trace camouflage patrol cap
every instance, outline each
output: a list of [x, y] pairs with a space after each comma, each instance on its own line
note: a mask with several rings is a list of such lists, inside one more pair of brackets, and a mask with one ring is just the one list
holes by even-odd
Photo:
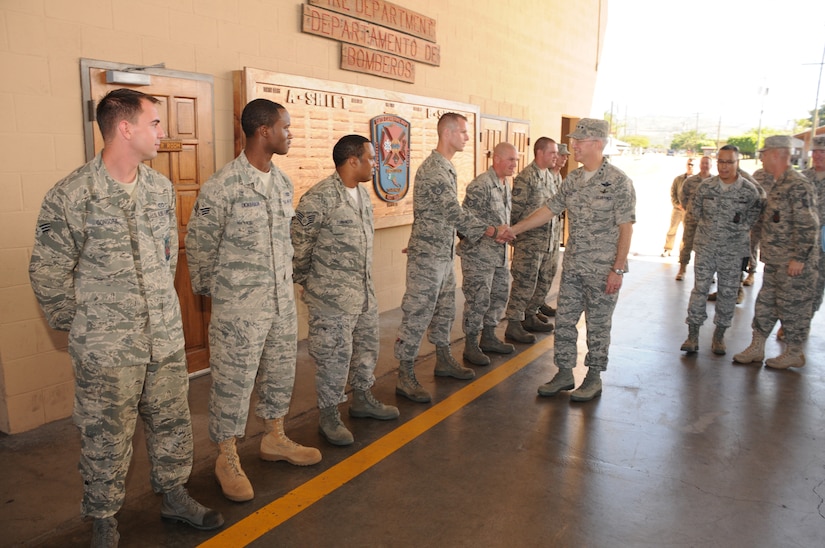
[[574, 132], [566, 136], [577, 140], [594, 139], [605, 139], [608, 137], [609, 127], [609, 123], [605, 120], [601, 120], [589, 118], [582, 118], [577, 124]]
[[766, 138], [763, 147], [758, 151], [761, 152], [771, 149], [793, 149], [793, 140], [791, 136], [781, 135], [774, 135]]
[[562, 143], [558, 145], [558, 154], [561, 155], [568, 155], [568, 156], [572, 153], [570, 153], [567, 145]]
[[813, 138], [811, 150], [825, 150], [825, 135], [820, 135]]

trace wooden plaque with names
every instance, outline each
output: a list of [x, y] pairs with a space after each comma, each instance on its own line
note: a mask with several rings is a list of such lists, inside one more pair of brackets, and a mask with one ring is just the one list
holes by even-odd
[[370, 138], [370, 119], [381, 114], [395, 114], [410, 122], [410, 190], [405, 198], [396, 203], [384, 202], [376, 196], [372, 181], [363, 183], [372, 197], [376, 229], [403, 225], [412, 223], [414, 182], [415, 173], [421, 163], [437, 145], [437, 121], [444, 112], [457, 112], [467, 117], [470, 139], [462, 152], [458, 152], [452, 160], [458, 174], [458, 195], [462, 201], [467, 184], [475, 177], [475, 161], [480, 110], [475, 105], [413, 95], [355, 85], [284, 74], [248, 67], [234, 74], [235, 86], [235, 154], [239, 154], [243, 146], [243, 133], [240, 127], [241, 112], [248, 102], [257, 98], [266, 98], [282, 105], [289, 111], [293, 138], [289, 153], [285, 156], [274, 156], [273, 160], [294, 182], [296, 206], [304, 192], [333, 172], [332, 147], [342, 136], [349, 134], [358, 134]]

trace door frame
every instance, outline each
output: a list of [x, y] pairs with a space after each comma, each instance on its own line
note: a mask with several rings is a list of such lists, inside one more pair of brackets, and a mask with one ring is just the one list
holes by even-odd
[[[476, 176], [483, 172], [487, 150], [482, 150], [483, 136], [485, 121], [490, 121], [504, 124], [504, 140], [508, 142], [512, 142], [512, 135], [514, 131], [514, 127], [522, 125], [526, 127], [527, 133], [526, 149], [523, 151], [524, 156], [520, 161], [516, 173], [525, 167], [530, 163], [532, 150], [531, 149], [532, 139], [530, 136], [530, 122], [526, 120], [490, 115], [481, 113], [479, 117], [479, 125], [477, 129], [478, 134], [477, 137], [479, 145], [477, 149], [476, 166]], [[491, 155], [492, 150], [488, 151]]]
[[[213, 75], [168, 69], [152, 66], [142, 66], [133, 64], [114, 62], [84, 58], [80, 58], [80, 64], [85, 154], [87, 163], [94, 158], [94, 133], [96, 98], [91, 96], [91, 83], [89, 75], [91, 68], [129, 72], [137, 72], [141, 74], [161, 76], [183, 79], [195, 80], [209, 83], [213, 87], [211, 111], [215, 113], [214, 95], [214, 79]], [[212, 115], [212, 135], [215, 136], [215, 116]], [[213, 172], [216, 170], [215, 157], [213, 153]]]

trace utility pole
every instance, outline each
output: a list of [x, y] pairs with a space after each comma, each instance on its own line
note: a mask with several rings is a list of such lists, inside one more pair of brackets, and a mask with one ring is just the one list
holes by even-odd
[[813, 144], [813, 139], [817, 135], [819, 107], [819, 96], [822, 77], [823, 64], [825, 64], [825, 47], [824, 47], [821, 61], [819, 64], [820, 68], [816, 95], [815, 106], [813, 116], [813, 121], [811, 133], [811, 137], [805, 151], [805, 159], [807, 164], [808, 153], [811, 149]]
[[757, 136], [755, 151], [757, 151], [757, 153], [760, 148], [760, 144], [762, 127], [762, 118], [764, 110], [764, 97], [768, 95], [769, 88], [765, 88], [759, 87], [758, 94], [762, 97], [760, 109], [759, 122]]

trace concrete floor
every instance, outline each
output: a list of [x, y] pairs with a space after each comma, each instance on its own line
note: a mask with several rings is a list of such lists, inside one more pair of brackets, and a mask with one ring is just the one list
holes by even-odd
[[[614, 318], [610, 368], [604, 373], [604, 396], [590, 403], [572, 404], [567, 396], [537, 398], [535, 389], [553, 376], [552, 336], [542, 336], [536, 346], [518, 345], [519, 356], [495, 357], [492, 367], [478, 368], [474, 382], [432, 378], [433, 347], [425, 343], [417, 365], [418, 376], [435, 397], [432, 405], [415, 404], [394, 395], [395, 375], [391, 349], [400, 315], [398, 310], [382, 315], [382, 352], [375, 391], [381, 400], [397, 403], [402, 414], [398, 421], [383, 422], [345, 417], [357, 440], [348, 448], [332, 447], [318, 435], [311, 361], [301, 343], [297, 386], [287, 428], [292, 439], [322, 449], [323, 463], [306, 469], [257, 459], [261, 425], [253, 420], [241, 448], [242, 462], [257, 492], [250, 503], [236, 504], [223, 499], [212, 473], [215, 450], [205, 435], [209, 376], [192, 380], [190, 397], [196, 440], [195, 468], [188, 486], [197, 499], [222, 511], [228, 523], [218, 536], [159, 520], [159, 498], [149, 491], [144, 443], [137, 439], [126, 504], [119, 516], [122, 546], [426, 546], [722, 546], [726, 547], [825, 546], [825, 384], [821, 367], [825, 353], [825, 312], [816, 317], [807, 349], [808, 367], [783, 372], [731, 363], [731, 355], [748, 346], [753, 305], [761, 274], [738, 310], [728, 337], [728, 356], [710, 354], [710, 323], [703, 328], [699, 353], [687, 358], [678, 349], [686, 334], [685, 311], [693, 279], [675, 283], [675, 260], [636, 256], [626, 280]], [[79, 519], [80, 480], [76, 467], [79, 440], [70, 420], [64, 420], [25, 434], [0, 438], [1, 546], [87, 546], [91, 527]], [[779, 344], [771, 337], [768, 355], [779, 353]], [[586, 373], [581, 365], [574, 371], [579, 382]], [[460, 358], [461, 341], [452, 351]], [[461, 338], [458, 321], [453, 336]]]

